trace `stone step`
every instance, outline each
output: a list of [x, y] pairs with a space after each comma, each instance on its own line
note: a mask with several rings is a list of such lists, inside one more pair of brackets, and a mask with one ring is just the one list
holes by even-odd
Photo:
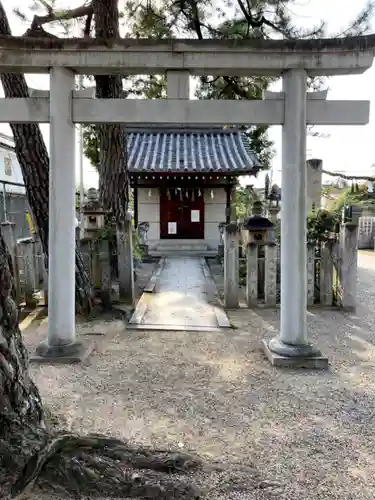
[[175, 249], [157, 249], [149, 251], [149, 255], [153, 257], [174, 256], [193, 256], [210, 257], [214, 257], [217, 255], [217, 251], [213, 250], [203, 249], [188, 249], [188, 250], [173, 248]]
[[164, 241], [162, 240], [157, 243], [157, 247], [162, 248], [181, 248], [181, 246], [186, 246], [196, 248], [207, 248], [207, 244], [203, 241], [195, 240], [166, 240]]
[[175, 251], [173, 250], [182, 251], [204, 251], [208, 250], [208, 249], [207, 245], [198, 245], [181, 244], [177, 245], [162, 245], [164, 246], [157, 245], [154, 250], [161, 251]]
[[157, 250], [163, 251], [176, 250], [189, 250], [204, 251], [208, 249], [207, 245], [200, 245], [202, 246], [197, 245], [193, 245], [181, 244], [182, 245], [160, 246], [159, 245], [154, 248]]
[[149, 254], [154, 257], [158, 257], [171, 255], [202, 256], [214, 256], [218, 253], [216, 250], [209, 250], [207, 245], [204, 240], [179, 239], [177, 240], [164, 240], [158, 241], [155, 247], [149, 250]]

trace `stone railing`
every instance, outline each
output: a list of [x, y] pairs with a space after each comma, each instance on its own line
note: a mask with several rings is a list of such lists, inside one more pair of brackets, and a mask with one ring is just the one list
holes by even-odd
[[[93, 237], [80, 239], [79, 244], [85, 266], [91, 278], [95, 294], [100, 298], [102, 305], [110, 307], [113, 300], [118, 298], [134, 303], [134, 283], [135, 279], [133, 270], [132, 247], [133, 231], [131, 222], [127, 220], [122, 228], [117, 228], [115, 245], [107, 239]], [[21, 306], [25, 305], [29, 308], [48, 305], [48, 279], [42, 246], [37, 234], [26, 238], [16, 239], [15, 232], [15, 224], [11, 222], [3, 222], [1, 226], [1, 231], [11, 257], [15, 284], [17, 302]]]
[[[306, 306], [319, 305], [325, 307], [337, 306], [348, 311], [356, 310], [356, 291], [358, 244], [358, 223], [341, 224], [339, 233], [333, 234], [331, 239], [313, 246], [307, 246], [307, 283]], [[235, 226], [231, 224], [230, 231], [225, 231], [226, 249], [224, 256], [224, 301], [227, 308], [238, 308], [241, 295], [245, 298], [248, 307], [254, 308], [261, 307], [276, 307], [280, 302], [280, 245], [261, 245], [249, 252], [241, 251], [245, 258], [239, 258], [239, 250], [242, 246], [241, 234]]]

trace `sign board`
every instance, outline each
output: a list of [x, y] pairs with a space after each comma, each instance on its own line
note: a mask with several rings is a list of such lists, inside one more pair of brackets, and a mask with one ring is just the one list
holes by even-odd
[[[36, 232], [35, 228], [30, 212], [26, 211], [26, 218], [29, 228], [29, 230], [31, 234], [35, 234]], [[76, 218], [76, 226], [76, 228], [78, 224], [77, 223], [78, 222]]]
[[198, 210], [191, 210], [191, 222], [200, 222], [200, 211]]
[[175, 222], [168, 222], [168, 234], [177, 234], [177, 223]]

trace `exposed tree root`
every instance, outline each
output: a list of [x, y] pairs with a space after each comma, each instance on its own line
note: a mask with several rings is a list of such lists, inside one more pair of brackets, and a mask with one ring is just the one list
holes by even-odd
[[[202, 494], [196, 486], [181, 480], [184, 474], [200, 469], [204, 465], [200, 459], [191, 455], [163, 450], [130, 447], [126, 442], [99, 435], [91, 435], [84, 437], [69, 435], [61, 435], [49, 440], [40, 432], [30, 436], [30, 440], [36, 437], [43, 444], [28, 461], [11, 489], [11, 498], [16, 498], [31, 485], [35, 484], [44, 489], [62, 492], [75, 496], [86, 495], [100, 495], [149, 499], [202, 499]], [[172, 474], [179, 474], [175, 479]]]

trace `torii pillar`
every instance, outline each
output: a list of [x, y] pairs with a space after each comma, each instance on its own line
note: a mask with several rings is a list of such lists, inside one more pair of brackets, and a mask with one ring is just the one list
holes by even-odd
[[281, 187], [282, 191], [281, 218], [281, 305], [280, 336], [271, 340], [268, 345], [270, 350], [277, 354], [293, 358], [308, 358], [320, 356], [320, 350], [308, 343], [306, 303], [307, 291], [307, 220], [306, 199], [307, 193], [306, 176], [306, 163], [307, 89], [307, 75], [305, 70], [290, 70], [283, 75], [283, 87], [285, 103], [285, 118], [282, 134], [282, 168]]
[[72, 362], [80, 360], [84, 351], [82, 344], [76, 339], [75, 324], [75, 221], [76, 217], [75, 198], [75, 126], [73, 122], [73, 93], [75, 82], [75, 74], [69, 69], [56, 67], [50, 70], [50, 162], [49, 185], [49, 248], [48, 271], [48, 330], [47, 339], [37, 347], [36, 352], [39, 358], [59, 360], [66, 362]]
[[[264, 341], [265, 353], [273, 365], [280, 366], [315, 368], [328, 368], [328, 359], [323, 356], [317, 347], [309, 343], [307, 328], [307, 210], [306, 199], [307, 195], [306, 138], [308, 99], [321, 100], [326, 98], [326, 92], [307, 93], [307, 72], [302, 69], [292, 69], [283, 73], [283, 93], [266, 93], [265, 99], [284, 98], [285, 112], [282, 136], [282, 168], [281, 237], [281, 288], [280, 335], [268, 341]], [[310, 102], [314, 118], [319, 122], [325, 110], [317, 106], [314, 111], [314, 102]], [[351, 117], [339, 115], [332, 120], [337, 124], [347, 124]]]

